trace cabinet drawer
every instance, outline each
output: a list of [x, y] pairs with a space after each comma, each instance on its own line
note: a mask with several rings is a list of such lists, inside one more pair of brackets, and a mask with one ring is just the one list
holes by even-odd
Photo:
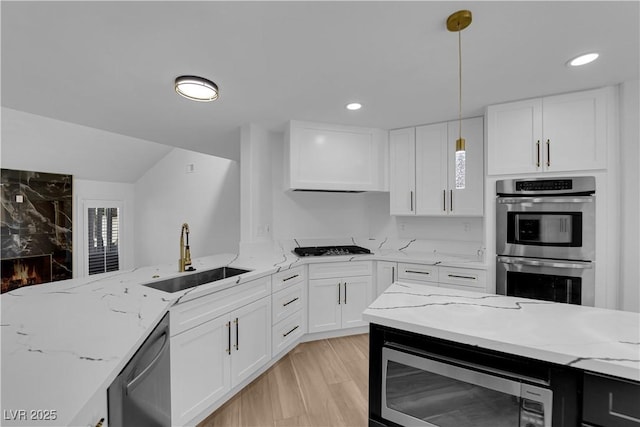
[[282, 290], [272, 295], [272, 323], [275, 324], [287, 317], [294, 312], [298, 311], [302, 307], [304, 299], [303, 288], [302, 282]]
[[170, 324], [171, 332], [171, 337], [175, 335], [254, 301], [271, 294], [271, 275], [263, 278], [255, 280], [242, 284], [177, 305], [171, 308]]
[[309, 265], [309, 278], [312, 279], [331, 278], [372, 275], [372, 261], [348, 261], [346, 262], [337, 262], [313, 264]]
[[436, 285], [441, 288], [454, 289], [462, 290], [466, 291], [475, 292], [483, 292], [486, 290], [482, 287], [476, 287], [457, 285], [445, 283], [440, 283]]
[[273, 326], [272, 337], [272, 355], [275, 356], [295, 341], [305, 332], [304, 311], [300, 310], [277, 324]]
[[300, 266], [286, 270], [281, 271], [272, 275], [272, 284], [273, 292], [276, 292], [280, 290], [296, 284], [304, 282], [306, 278], [306, 273], [305, 266]]
[[404, 279], [420, 282], [438, 282], [438, 266], [405, 263], [398, 263], [398, 271], [397, 276], [400, 281]]
[[445, 267], [439, 266], [439, 282], [445, 284], [457, 285], [465, 287], [469, 287], [485, 289], [486, 285], [486, 271], [480, 270], [451, 267]]
[[640, 426], [640, 392], [640, 383], [589, 374], [585, 374], [584, 379], [583, 408], [583, 421], [609, 427], [636, 427]]

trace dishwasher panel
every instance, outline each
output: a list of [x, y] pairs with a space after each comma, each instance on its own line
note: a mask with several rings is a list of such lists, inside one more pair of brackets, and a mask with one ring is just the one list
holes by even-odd
[[169, 313], [167, 313], [108, 389], [108, 426], [113, 427], [143, 426], [154, 427], [171, 427], [170, 353], [169, 348], [170, 339], [169, 326]]

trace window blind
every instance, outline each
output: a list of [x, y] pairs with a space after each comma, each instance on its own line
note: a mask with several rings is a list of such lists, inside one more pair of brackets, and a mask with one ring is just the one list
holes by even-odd
[[88, 270], [89, 275], [119, 270], [119, 209], [106, 207], [92, 207], [87, 210], [88, 226]]

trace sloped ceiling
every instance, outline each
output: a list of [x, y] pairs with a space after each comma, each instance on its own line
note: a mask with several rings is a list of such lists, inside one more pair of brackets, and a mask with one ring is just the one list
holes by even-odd
[[[254, 123], [279, 131], [287, 120], [294, 119], [376, 127], [390, 129], [457, 118], [457, 35], [444, 29], [447, 15], [465, 7], [473, 12], [474, 23], [462, 33], [464, 86], [463, 116], [482, 115], [484, 106], [505, 101], [597, 87], [639, 78], [639, 1], [442, 2], [428, 1], [242, 2], [186, 2], [2, 1], [2, 106], [146, 140], [238, 160], [240, 125]], [[172, 89], [175, 76], [193, 74], [210, 78], [220, 86], [220, 99], [212, 103], [195, 103], [177, 96]], [[568, 59], [588, 51], [600, 51], [601, 59], [585, 68], [570, 69], [565, 64]], [[359, 112], [347, 112], [343, 106], [354, 99], [365, 104]]]

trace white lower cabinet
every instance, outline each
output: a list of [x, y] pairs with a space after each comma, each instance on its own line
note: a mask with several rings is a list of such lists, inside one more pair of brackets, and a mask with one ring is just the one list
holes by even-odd
[[383, 293], [396, 279], [397, 275], [397, 263], [388, 261], [376, 261], [376, 297]]
[[172, 399], [172, 425], [185, 425], [209, 406], [228, 392], [231, 388], [231, 358], [229, 354], [230, 346], [230, 320], [228, 316], [222, 316], [171, 338], [171, 377]]
[[373, 299], [373, 286], [371, 261], [352, 261], [331, 263], [313, 264], [309, 266], [309, 301], [308, 328], [310, 333], [319, 332], [362, 326], [369, 324], [362, 319], [362, 313]]
[[[271, 360], [271, 296], [247, 304], [228, 313], [172, 336], [171, 343], [172, 425], [184, 425], [188, 423], [232, 389]], [[211, 299], [212, 306], [216, 303], [215, 299]]]

